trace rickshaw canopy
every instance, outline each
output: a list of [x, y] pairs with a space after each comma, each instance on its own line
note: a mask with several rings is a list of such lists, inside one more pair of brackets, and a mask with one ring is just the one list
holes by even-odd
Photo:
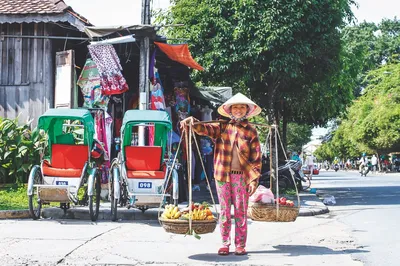
[[172, 130], [172, 124], [169, 115], [166, 111], [152, 110], [129, 110], [125, 112], [121, 129], [121, 138], [123, 147], [130, 145], [132, 140], [132, 128], [141, 124], [154, 124], [155, 129], [154, 140], [154, 146], [161, 146], [163, 149], [163, 154], [167, 145], [167, 140], [169, 132]]
[[94, 120], [91, 114], [88, 110], [84, 109], [68, 109], [60, 108], [58, 109], [51, 109], [47, 110], [44, 114], [39, 117], [38, 124], [38, 128], [46, 131], [49, 137], [49, 144], [53, 144], [60, 143], [60, 140], [56, 137], [62, 136], [66, 120], [77, 120], [81, 122], [81, 124], [75, 126], [83, 126], [84, 132], [84, 137], [83, 144], [92, 146], [95, 131], [94, 124]]

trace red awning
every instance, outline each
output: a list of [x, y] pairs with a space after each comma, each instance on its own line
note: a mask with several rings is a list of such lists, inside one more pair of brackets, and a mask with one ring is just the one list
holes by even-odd
[[185, 65], [191, 68], [199, 70], [204, 70], [204, 68], [197, 63], [192, 57], [191, 55], [187, 44], [172, 45], [158, 42], [154, 42], [170, 59]]

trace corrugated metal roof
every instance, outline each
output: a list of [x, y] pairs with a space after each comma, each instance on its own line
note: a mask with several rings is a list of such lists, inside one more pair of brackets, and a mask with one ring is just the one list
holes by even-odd
[[64, 13], [69, 7], [61, 0], [0, 0], [0, 14], [57, 14]]
[[83, 27], [92, 25], [88, 20], [76, 12], [62, 0], [0, 0], [0, 23], [13, 23], [52, 22], [67, 22], [76, 27], [81, 31], [83, 31]]

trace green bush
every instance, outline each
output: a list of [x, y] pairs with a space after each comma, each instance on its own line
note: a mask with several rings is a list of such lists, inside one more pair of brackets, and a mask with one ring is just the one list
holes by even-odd
[[18, 119], [13, 120], [0, 117], [0, 182], [7, 183], [26, 183], [28, 178], [29, 172], [33, 165], [40, 163], [40, 155], [45, 143], [45, 134], [37, 129], [31, 130], [31, 121], [23, 125], [18, 125]]

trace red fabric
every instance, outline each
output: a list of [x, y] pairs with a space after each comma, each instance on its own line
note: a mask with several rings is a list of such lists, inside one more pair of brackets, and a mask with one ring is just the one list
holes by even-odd
[[170, 59], [185, 65], [194, 69], [200, 70], [204, 70], [204, 68], [195, 61], [192, 57], [187, 44], [173, 45], [158, 42], [154, 42]]
[[161, 171], [131, 171], [127, 170], [127, 177], [130, 178], [134, 178], [153, 179], [164, 179], [165, 175], [165, 172]]
[[78, 169], [82, 170], [85, 164], [88, 160], [88, 146], [82, 145], [73, 145], [57, 144], [53, 144], [52, 147], [51, 165], [56, 168], [73, 169]]
[[126, 162], [126, 166], [128, 170], [139, 171], [156, 171], [160, 170], [161, 164], [160, 166], [162, 149], [160, 146], [125, 146]]
[[313, 175], [318, 175], [319, 174], [319, 170], [317, 169], [313, 169]]
[[118, 118], [114, 120], [114, 126], [115, 132], [114, 136], [118, 137], [120, 136], [120, 132], [122, 125], [122, 119], [120, 118]]
[[88, 146], [82, 145], [73, 145], [57, 144], [53, 144], [52, 149], [51, 164], [45, 161], [43, 165], [43, 173], [45, 176], [64, 177], [79, 177], [81, 176], [84, 165], [88, 160]]
[[43, 175], [47, 176], [60, 177], [72, 177], [77, 178], [75, 177], [80, 177], [82, 173], [82, 169], [73, 169], [55, 168], [50, 165], [50, 164], [45, 161], [45, 162], [43, 165]]

